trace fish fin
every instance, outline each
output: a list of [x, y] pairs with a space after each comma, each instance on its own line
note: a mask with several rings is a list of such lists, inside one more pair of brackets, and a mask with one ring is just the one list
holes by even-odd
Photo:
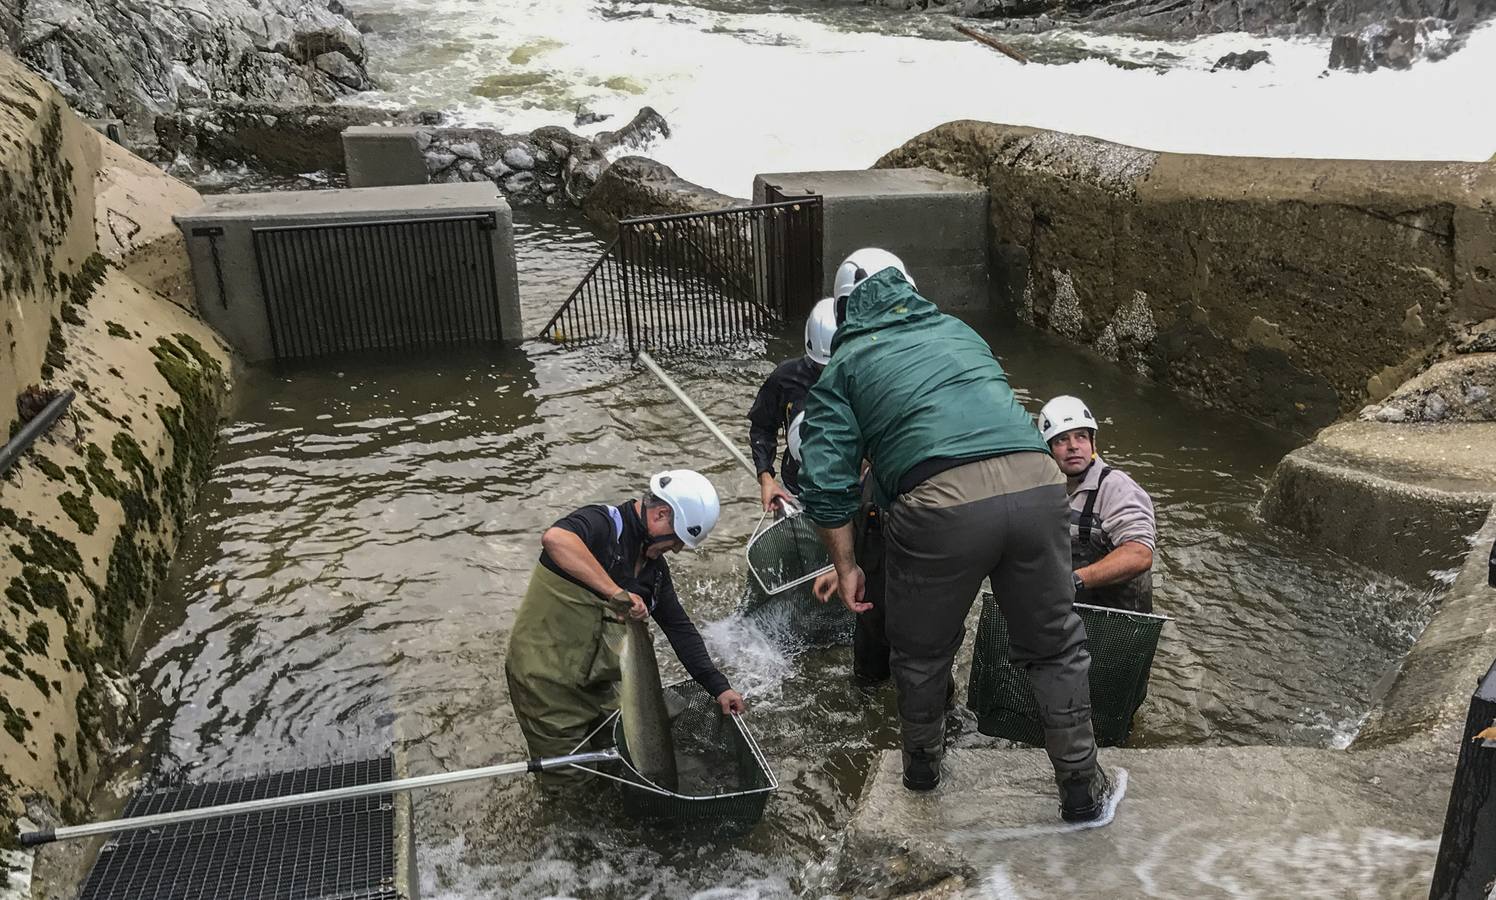
[[673, 691], [663, 691], [663, 698], [668, 720], [673, 721], [688, 708], [690, 704], [688, 700]]
[[1485, 740], [1496, 741], [1496, 723], [1471, 737], [1473, 741], [1480, 741]]

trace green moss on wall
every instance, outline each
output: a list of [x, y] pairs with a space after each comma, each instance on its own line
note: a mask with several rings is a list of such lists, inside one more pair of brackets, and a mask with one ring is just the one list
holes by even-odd
[[123, 326], [118, 323], [111, 321], [107, 321], [106, 326], [108, 334], [114, 337], [127, 339], [131, 337], [131, 333]]
[[81, 496], [71, 492], [64, 492], [59, 497], [59, 503], [65, 512], [74, 522], [83, 534], [93, 534], [96, 529], [99, 519], [98, 513], [94, 509], [88, 495]]
[[51, 379], [56, 371], [66, 367], [66, 342], [61, 330], [61, 324], [57, 318], [53, 316], [47, 349], [41, 369], [41, 373], [44, 379]]
[[47, 653], [50, 646], [50, 632], [46, 622], [36, 621], [27, 626], [26, 648], [39, 655], [43, 655]]
[[50, 479], [56, 481], [64, 481], [65, 477], [63, 469], [54, 462], [39, 453], [33, 452], [30, 457], [35, 466], [45, 474]]

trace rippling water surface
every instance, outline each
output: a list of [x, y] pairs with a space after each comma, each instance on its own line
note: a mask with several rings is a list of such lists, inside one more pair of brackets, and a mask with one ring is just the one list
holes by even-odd
[[[649, 375], [616, 358], [529, 345], [255, 370], [242, 381], [234, 422], [224, 429], [217, 469], [188, 528], [167, 595], [156, 606], [139, 643], [151, 763], [201, 777], [401, 748], [414, 775], [525, 757], [503, 678], [504, 647], [544, 527], [579, 504], [628, 499], [657, 468], [688, 465], [710, 473], [725, 498], [722, 523], [705, 552], [674, 563], [682, 593], [720, 663], [753, 704], [750, 720], [783, 785], [756, 831], [732, 845], [700, 844], [640, 829], [606, 805], [583, 812], [543, 808], [527, 778], [418, 794], [416, 808], [423, 897], [777, 897], [790, 895], [848, 817], [875, 751], [896, 746], [891, 689], [868, 700], [850, 688], [847, 649], [790, 652], [733, 615], [743, 581], [742, 550], [758, 516], [752, 483]], [[1428, 596], [1320, 553], [1258, 523], [1253, 512], [1272, 466], [1294, 441], [1229, 416], [1199, 410], [1046, 337], [1014, 326], [979, 321], [1031, 410], [1055, 392], [1078, 392], [1103, 415], [1102, 451], [1151, 490], [1161, 517], [1156, 606], [1170, 617], [1134, 744], [1277, 743], [1324, 746], [1346, 741], [1370, 705], [1374, 685], [1410, 643], [1430, 613]], [[597, 239], [573, 221], [520, 218], [518, 238], [526, 314], [534, 327], [559, 303], [601, 249]], [[676, 364], [681, 383], [718, 422], [747, 440], [743, 414], [761, 380], [795, 344], [780, 339], [739, 359]], [[987, 745], [967, 724], [961, 744]], [[667, 652], [668, 678], [684, 674]]]

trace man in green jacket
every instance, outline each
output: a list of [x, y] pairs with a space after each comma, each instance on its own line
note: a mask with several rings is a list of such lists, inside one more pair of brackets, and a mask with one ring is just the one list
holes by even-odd
[[1018, 405], [1001, 367], [980, 335], [917, 294], [900, 260], [884, 250], [860, 250], [847, 259], [836, 276], [838, 326], [830, 362], [808, 395], [802, 438], [802, 501], [830, 550], [841, 600], [856, 613], [867, 610], [865, 575], [855, 562], [852, 521], [860, 503], [860, 462], [867, 457], [884, 496], [895, 498], [884, 521], [886, 625], [901, 721], [905, 788], [925, 792], [938, 786], [944, 750], [944, 704], [966, 617], [984, 579], [989, 577], [1011, 634], [1012, 661], [1024, 667], [1033, 683], [1065, 821], [1093, 821], [1104, 812], [1109, 780], [1099, 764], [1092, 728], [1088, 678], [1090, 661], [1084, 627], [1074, 612], [1065, 484], [1030, 416]]

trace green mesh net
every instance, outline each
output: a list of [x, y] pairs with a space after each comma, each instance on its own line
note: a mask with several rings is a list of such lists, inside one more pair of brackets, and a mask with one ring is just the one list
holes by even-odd
[[[1077, 603], [1074, 607], [1086, 627], [1091, 658], [1090, 679], [1093, 725], [1098, 745], [1115, 746], [1124, 743], [1130, 734], [1134, 714], [1144, 701], [1153, 658], [1166, 617], [1112, 609]], [[978, 730], [983, 734], [1037, 746], [1043, 745], [1043, 732], [1028, 675], [1009, 661], [1009, 633], [994, 596], [984, 593], [969, 683], [967, 705], [978, 718]]]
[[805, 515], [795, 515], [771, 521], [765, 518], [748, 543], [747, 556], [750, 573], [741, 612], [764, 632], [782, 643], [793, 645], [826, 646], [850, 643], [855, 625], [855, 616], [841, 603], [834, 599], [823, 605], [813, 595], [813, 578], [831, 568], [830, 560], [812, 522]]
[[622, 804], [628, 816], [656, 824], [710, 831], [715, 834], [740, 834], [752, 829], [762, 815], [768, 799], [779, 784], [741, 716], [724, 716], [715, 700], [692, 680], [665, 687], [668, 707], [684, 706], [671, 723], [672, 738], [675, 744], [679, 782], [677, 792], [669, 792], [648, 782], [631, 766], [621, 717], [614, 713], [611, 726], [614, 739], [623, 759], [622, 776], [614, 779], [623, 783]]

